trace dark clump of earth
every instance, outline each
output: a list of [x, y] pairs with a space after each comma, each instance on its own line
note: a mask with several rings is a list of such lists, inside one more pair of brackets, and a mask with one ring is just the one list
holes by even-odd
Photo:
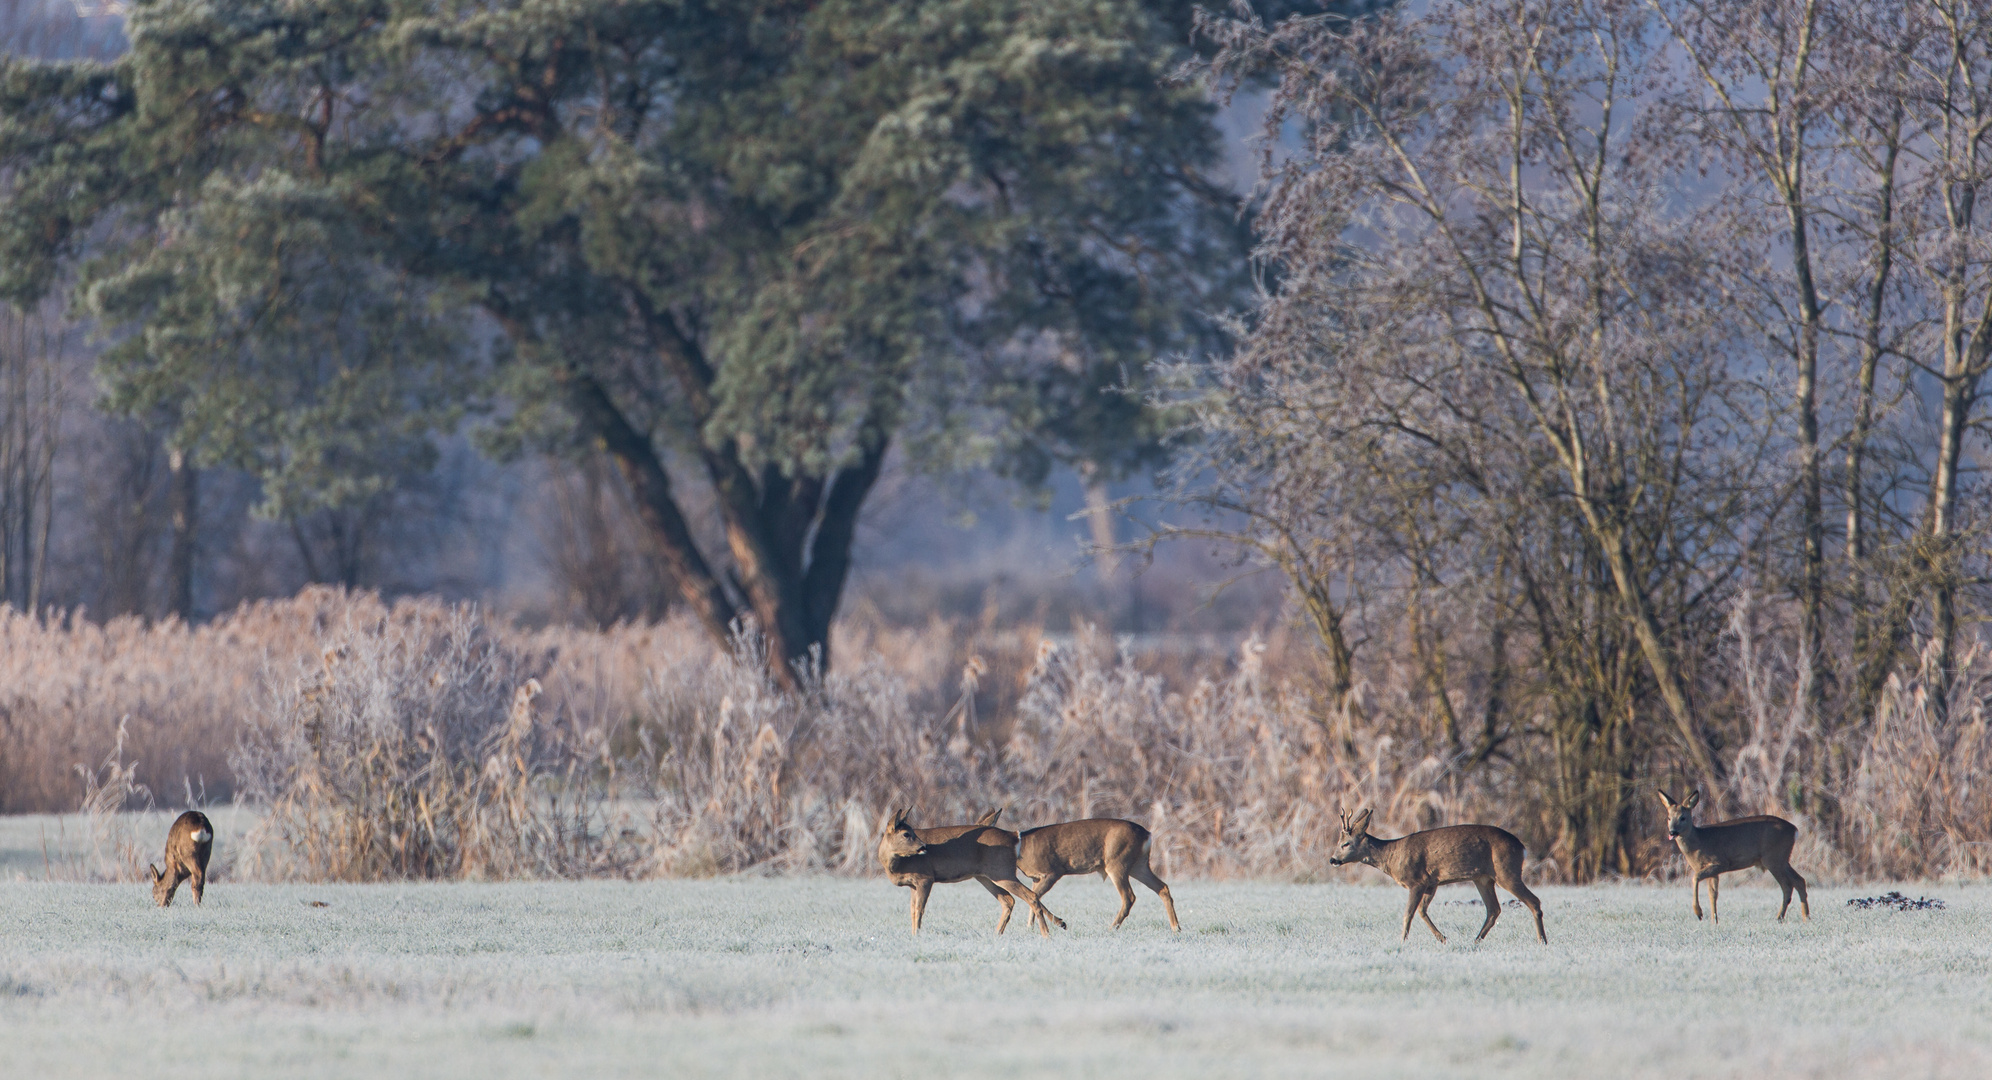
[[1897, 911], [1926, 910], [1942, 910], [1946, 905], [1942, 899], [1922, 897], [1912, 899], [1897, 891], [1892, 891], [1878, 897], [1848, 899], [1847, 907], [1864, 910], [1876, 908], [1885, 908]]

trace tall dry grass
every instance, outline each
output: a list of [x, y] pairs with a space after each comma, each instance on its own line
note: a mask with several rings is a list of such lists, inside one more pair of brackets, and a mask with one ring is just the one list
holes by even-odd
[[331, 635], [316, 661], [270, 672], [267, 703], [247, 716], [233, 761], [243, 796], [263, 809], [261, 821], [250, 834], [243, 872], [253, 877], [356, 881], [390, 878], [496, 878], [585, 875], [623, 871], [630, 861], [599, 814], [604, 790], [597, 772], [614, 773], [600, 724], [582, 727], [539, 716], [540, 674], [551, 672], [555, 651], [487, 623], [475, 609], [404, 603], [374, 618], [351, 620]]
[[[1385, 831], [1480, 819], [1509, 826], [1540, 856], [1551, 848], [1558, 817], [1537, 756], [1520, 740], [1510, 756], [1465, 763], [1420, 716], [1419, 680], [1383, 663], [1345, 712], [1325, 708], [1312, 652], [1294, 638], [1248, 638], [1229, 651], [1148, 653], [1094, 630], [1064, 636], [941, 621], [913, 630], [859, 622], [839, 627], [840, 668], [808, 677], [800, 694], [776, 689], [751, 634], [720, 650], [683, 620], [594, 631], [523, 629], [471, 607], [312, 590], [292, 600], [257, 605], [203, 628], [10, 619], [5, 717], [5, 782], [24, 776], [50, 807], [72, 807], [87, 793], [76, 764], [115, 761], [110, 780], [87, 767], [95, 802], [123, 801], [147, 786], [167, 804], [187, 794], [190, 761], [256, 808], [261, 821], [233, 865], [241, 877], [327, 879], [701, 875], [726, 872], [872, 873], [879, 820], [888, 806], [913, 805], [921, 822], [964, 820], [995, 805], [1017, 826], [1090, 816], [1129, 816], [1149, 824], [1166, 874], [1308, 878], [1325, 874], [1341, 808], [1372, 805]], [[1873, 730], [1834, 734], [1849, 765], [1833, 793], [1842, 824], [1833, 836], [1802, 818], [1801, 866], [1827, 879], [1985, 874], [1992, 809], [1983, 779], [1992, 760], [1983, 703], [1992, 699], [1992, 656], [1966, 657], [1968, 707], [1939, 723], [1916, 676], [1892, 682]], [[1801, 711], [1796, 664], [1739, 608], [1729, 777], [1711, 800], [1739, 812], [1788, 809], [1807, 741], [1826, 738]], [[1659, 840], [1640, 871], [1664, 873], [1673, 861]], [[1568, 875], [1545, 856], [1532, 872], [1555, 880]]]

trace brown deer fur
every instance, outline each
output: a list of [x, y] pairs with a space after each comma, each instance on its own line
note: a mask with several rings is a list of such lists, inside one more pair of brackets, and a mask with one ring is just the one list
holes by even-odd
[[1022, 832], [1017, 852], [1017, 870], [1034, 880], [1034, 887], [1040, 901], [1063, 876], [1098, 873], [1112, 882], [1122, 900], [1112, 927], [1119, 928], [1136, 900], [1128, 879], [1142, 882], [1160, 897], [1172, 930], [1181, 931], [1169, 887], [1149, 868], [1150, 832], [1140, 824], [1120, 819], [1090, 819], [1046, 826]]
[[1710, 898], [1709, 917], [1717, 922], [1719, 874], [1756, 867], [1767, 870], [1781, 887], [1783, 896], [1777, 919], [1784, 920], [1795, 888], [1799, 895], [1803, 919], [1809, 921], [1809, 899], [1806, 882], [1789, 863], [1796, 836], [1796, 826], [1784, 819], [1763, 814], [1702, 826], [1694, 825], [1691, 813], [1701, 800], [1697, 790], [1678, 804], [1664, 792], [1656, 791], [1669, 815], [1668, 833], [1683, 854], [1693, 883], [1693, 910], [1699, 920], [1703, 915], [1700, 902], [1701, 882], [1707, 880]]
[[[1024, 900], [1031, 910], [1033, 922], [1047, 938], [1050, 934], [1041, 917], [1064, 928], [1066, 924], [1043, 908], [1035, 892], [1017, 880], [1015, 867], [1017, 834], [986, 824], [917, 830], [906, 821], [911, 809], [894, 811], [881, 838], [877, 856], [893, 884], [911, 888], [911, 932], [918, 934], [932, 884], [957, 882], [974, 878], [1005, 903], [997, 928], [999, 935], [1006, 927], [1017, 899]], [[982, 819], [992, 823], [998, 811], [992, 811]]]
[[163, 874], [156, 865], [149, 866], [154, 898], [159, 907], [170, 906], [177, 887], [183, 880], [190, 881], [192, 894], [198, 906], [202, 901], [207, 868], [212, 848], [214, 832], [211, 824], [204, 814], [190, 810], [179, 816], [170, 828], [165, 851], [166, 870]]
[[1392, 840], [1377, 839], [1367, 834], [1372, 812], [1366, 808], [1354, 817], [1343, 816], [1343, 844], [1329, 863], [1336, 865], [1359, 862], [1382, 870], [1410, 892], [1401, 938], [1406, 940], [1414, 915], [1422, 919], [1441, 944], [1447, 940], [1428, 916], [1429, 903], [1440, 885], [1470, 881], [1477, 886], [1488, 914], [1475, 942], [1482, 940], [1499, 919], [1500, 907], [1494, 887], [1498, 883], [1532, 911], [1539, 940], [1547, 944], [1540, 902], [1520, 878], [1525, 852], [1522, 841], [1502, 828], [1477, 824], [1458, 825], [1423, 831]]

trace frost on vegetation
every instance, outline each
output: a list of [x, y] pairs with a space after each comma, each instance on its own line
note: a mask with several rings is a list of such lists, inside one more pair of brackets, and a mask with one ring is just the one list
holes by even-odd
[[[1339, 809], [1373, 806], [1382, 836], [1470, 820], [1504, 825], [1529, 843], [1532, 883], [1581, 876], [1558, 855], [1563, 812], [1544, 747], [1520, 740], [1485, 762], [1463, 757], [1427, 722], [1416, 674], [1384, 666], [1353, 685], [1344, 707], [1330, 707], [1284, 639], [1248, 639], [1230, 656], [1169, 664], [1093, 629], [1055, 640], [1028, 633], [1004, 638], [940, 622], [916, 632], [846, 626], [836, 670], [806, 672], [799, 693], [777, 688], [751, 631], [721, 650], [684, 619], [598, 631], [525, 630], [468, 607], [313, 590], [293, 600], [248, 608], [206, 627], [92, 628], [0, 616], [0, 666], [17, 681], [0, 695], [0, 787], [59, 761], [70, 793], [83, 734], [126, 730], [107, 706], [127, 708], [131, 741], [98, 743], [85, 774], [91, 851], [61, 860], [8, 856], [58, 879], [132, 880], [164, 835], [134, 835], [118, 810], [141, 806], [182, 744], [234, 743], [231, 786], [256, 824], [243, 842], [227, 836], [215, 854], [225, 880], [349, 880], [704, 876], [744, 872], [872, 875], [880, 820], [889, 806], [914, 806], [916, 825], [964, 822], [999, 807], [1009, 828], [1099, 816], [1134, 818], [1154, 831], [1154, 865], [1164, 877], [1319, 879], [1337, 839]], [[1836, 788], [1837, 835], [1784, 804], [1811, 747], [1830, 736], [1790, 704], [1801, 662], [1754, 644], [1764, 633], [1740, 615], [1735, 624], [1744, 726], [1720, 800], [1733, 813], [1778, 812], [1800, 825], [1794, 864], [1810, 880], [1969, 878], [1986, 874], [1992, 743], [1979, 705], [1934, 716], [1920, 676], [1904, 675], [1883, 688], [1872, 733], [1833, 732], [1846, 767]], [[1992, 659], [1970, 652], [1960, 665], [1960, 700], [1992, 699]], [[1655, 822], [1644, 870], [1679, 865]], [[1378, 880], [1363, 868], [1335, 874]]]
[[68, 851], [59, 837], [53, 853], [44, 827], [42, 841], [44, 873], [50, 880], [128, 882], [142, 881], [148, 846], [137, 838], [131, 817], [121, 811], [135, 800], [151, 805], [152, 793], [136, 780], [136, 763], [126, 763], [127, 721], [119, 721], [115, 745], [97, 770], [78, 764], [74, 767], [83, 784], [81, 807], [88, 847], [80, 851]]
[[606, 787], [595, 779], [606, 758], [600, 734], [539, 715], [535, 705], [550, 656], [495, 633], [475, 608], [402, 605], [375, 622], [348, 626], [331, 636], [316, 665], [271, 679], [268, 704], [247, 722], [234, 761], [241, 793], [267, 809], [246, 843], [244, 871], [251, 876], [327, 880], [573, 876], [627, 870], [636, 857], [604, 818]]
[[1290, 875], [1316, 865], [1335, 838], [1334, 804], [1356, 798], [1414, 818], [1442, 804], [1429, 761], [1398, 768], [1390, 739], [1365, 740], [1365, 751], [1346, 753], [1290, 687], [1267, 685], [1253, 641], [1234, 672], [1202, 676], [1185, 692], [1173, 691], [1102, 634], [1082, 632], [1068, 645], [1045, 644], [1021, 682], [1021, 699], [1009, 724], [982, 723], [973, 712], [987, 667], [978, 656], [963, 668], [956, 707], [931, 711], [916, 700], [911, 679], [875, 655], [806, 678], [800, 694], [775, 687], [755, 636], [742, 632], [732, 650], [653, 653], [633, 718], [535, 702], [556, 653], [467, 609], [407, 604], [329, 629], [317, 660], [268, 673], [265, 703], [249, 717], [234, 760], [240, 792], [264, 813], [238, 865], [247, 877], [324, 880], [701, 875], [742, 872], [871, 873], [880, 817], [888, 805], [914, 805], [922, 822], [964, 820], [1003, 806], [1013, 827], [1090, 816], [1132, 816], [1155, 830], [1158, 862], [1172, 873]]
[[[1722, 923], [1696, 922], [1682, 887], [1543, 887], [1552, 945], [1537, 945], [1523, 918], [1505, 916], [1481, 945], [1398, 939], [1402, 892], [1342, 885], [1174, 882], [1185, 932], [1172, 934], [1145, 893], [1125, 927], [1108, 930], [1118, 898], [1098, 882], [1059, 886], [1057, 910], [1072, 926], [1054, 938], [990, 933], [995, 904], [972, 883], [937, 890], [921, 936], [907, 934], [903, 893], [879, 882], [823, 877], [703, 881], [239, 886], [211, 889], [205, 907], [151, 908], [141, 889], [0, 882], [0, 911], [33, 920], [33, 933], [0, 933], [0, 1071], [42, 1079], [111, 1076], [132, 1058], [157, 1062], [163, 1033], [194, 1049], [202, 1076], [313, 1076], [367, 1076], [880, 1075], [892, 1061], [931, 1075], [1185, 1076], [1984, 1077], [1992, 1056], [1984, 1031], [1987, 889], [1949, 888], [1944, 916], [1898, 918], [1848, 911], [1844, 892], [1821, 891], [1812, 922], [1775, 922], [1776, 891], [1746, 886], [1726, 890]], [[1469, 907], [1433, 906], [1439, 925], [1468, 932], [1483, 919], [1471, 886], [1451, 888]], [[366, 1057], [332, 1053], [357, 1032]]]

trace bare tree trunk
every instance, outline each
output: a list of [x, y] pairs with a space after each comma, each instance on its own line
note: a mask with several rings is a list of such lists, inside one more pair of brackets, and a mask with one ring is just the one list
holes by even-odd
[[1117, 577], [1119, 560], [1114, 514], [1107, 488], [1098, 468], [1090, 463], [1083, 463], [1079, 471], [1084, 486], [1086, 515], [1093, 542], [1093, 555], [1099, 576], [1103, 582]]
[[0, 309], [0, 600], [30, 612], [39, 608], [46, 571], [50, 530], [54, 510], [53, 465], [62, 419], [64, 373], [62, 364], [68, 333], [51, 304], [24, 312], [9, 306]]
[[1821, 0], [1804, 0], [1796, 9], [1692, 5], [1679, 13], [1651, 0], [1720, 106], [1713, 110], [1734, 138], [1731, 151], [1764, 177], [1781, 207], [1791, 289], [1795, 292], [1796, 322], [1788, 347], [1794, 364], [1799, 482], [1800, 581], [1800, 654], [1809, 657], [1807, 675], [1802, 681], [1808, 715], [1822, 717], [1828, 672], [1824, 635], [1825, 577], [1825, 522], [1818, 408], [1818, 362], [1826, 308], [1816, 282], [1810, 219], [1814, 194], [1809, 190], [1808, 157], [1815, 118], [1811, 100]]
[[1950, 692], [1954, 681], [1957, 626], [1956, 606], [1960, 565], [1955, 539], [1961, 453], [1976, 398], [1976, 375], [1969, 371], [1964, 355], [1962, 333], [1958, 326], [1962, 304], [1954, 300], [1946, 305], [1946, 351], [1936, 476], [1932, 485], [1928, 532], [1921, 557], [1931, 582], [1933, 633], [1936, 646], [1935, 668], [1930, 672], [1932, 706], [1940, 719], [1947, 718]]
[[1961, 463], [1988, 368], [1992, 368], [1992, 272], [1988, 271], [1978, 198], [1992, 173], [1992, 7], [1925, 0], [1909, 8], [1926, 53], [1901, 73], [1908, 82], [1896, 90], [1920, 143], [1918, 178], [1930, 228], [1922, 243], [1904, 246], [1943, 308], [1939, 367], [1943, 401], [1926, 531], [1918, 558], [1928, 589], [1933, 626], [1934, 668], [1928, 675], [1933, 709], [1946, 720], [1956, 677], [1959, 626], [1958, 597], [1964, 585], [1967, 550], [1960, 513]]
[[194, 613], [194, 574], [198, 513], [198, 469], [183, 450], [173, 449], [168, 452], [171, 492], [171, 525], [172, 537], [169, 564], [169, 610], [184, 620], [191, 620]]
[[[1852, 619], [1854, 694], [1854, 722], [1863, 728], [1871, 722], [1904, 630], [1902, 618], [1877, 618], [1869, 609], [1870, 544], [1865, 485], [1866, 458], [1875, 423], [1875, 385], [1883, 353], [1884, 319], [1895, 255], [1895, 195], [1904, 111], [1900, 100], [1892, 103], [1887, 120], [1871, 125], [1881, 141], [1879, 158], [1870, 163], [1877, 181], [1874, 242], [1875, 267], [1862, 308], [1861, 345], [1853, 423], [1847, 442], [1845, 484], [1847, 588]], [[1834, 778], [1844, 772], [1845, 762], [1836, 760], [1819, 779], [1821, 788], [1832, 788]], [[1833, 740], [1833, 754], [1844, 755], [1844, 749]], [[1900, 610], [1900, 605], [1890, 601], [1889, 609]]]

